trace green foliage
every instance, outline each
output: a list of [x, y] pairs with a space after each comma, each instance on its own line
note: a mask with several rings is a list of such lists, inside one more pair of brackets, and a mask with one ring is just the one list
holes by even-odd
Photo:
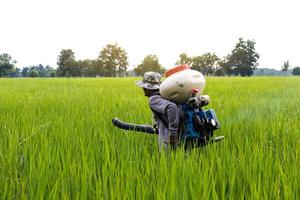
[[300, 125], [299, 121], [300, 109], [299, 95], [300, 91], [300, 78], [296, 77], [246, 78], [208, 78], [204, 92], [211, 96], [211, 104], [207, 107], [214, 109], [221, 124], [221, 129], [215, 132], [215, 135], [225, 135], [225, 141], [186, 152], [181, 148], [175, 153], [158, 151], [157, 136], [121, 130], [112, 126], [111, 119], [116, 116], [125, 121], [143, 124], [151, 124], [152, 114], [142, 90], [133, 84], [137, 79], [115, 79], [111, 78], [99, 79], [64, 79], [0, 79], [0, 189], [0, 199], [298, 199], [300, 192], [299, 168], [300, 164]]
[[12, 60], [12, 58], [9, 54], [5, 53], [4, 54], [0, 54], [0, 77], [6, 76], [10, 73], [14, 71], [14, 66], [16, 63], [16, 61], [14, 60]]
[[284, 61], [284, 63], [281, 69], [281, 71], [285, 71], [284, 72], [288, 71], [290, 67], [288, 59], [287, 61]]
[[80, 69], [81, 71], [81, 75], [85, 77], [95, 77], [98, 73], [100, 76], [102, 71], [99, 71], [99, 74], [97, 70], [98, 70], [98, 63], [100, 63], [95, 60], [85, 59], [87, 60], [82, 60], [76, 61], [77, 65]]
[[38, 77], [39, 75], [37, 70], [31, 70], [29, 73], [29, 77], [35, 78], [33, 77]]
[[245, 41], [241, 38], [239, 38], [239, 40], [235, 47], [230, 54], [226, 57], [224, 61], [220, 63], [222, 68], [227, 73], [225, 74], [232, 75], [250, 76], [253, 74], [253, 70], [255, 69], [258, 64], [257, 62], [259, 58], [259, 54], [255, 51], [255, 42], [250, 40]]
[[192, 64], [192, 58], [190, 57], [185, 53], [182, 53], [178, 56], [180, 57], [178, 61], [177, 60], [176, 65], [185, 65], [185, 64], [189, 66], [193, 65]]
[[295, 67], [292, 72], [293, 75], [300, 75], [300, 67]]
[[205, 75], [213, 75], [217, 69], [218, 66], [217, 65], [219, 60], [221, 60], [215, 55], [217, 54], [211, 53], [206, 53], [201, 56], [197, 56], [192, 58], [192, 69], [199, 71]]
[[98, 58], [98, 62], [99, 62], [102, 69], [103, 69], [104, 75], [105, 76], [111, 76], [115, 77], [118, 75], [120, 76], [124, 76], [127, 69], [128, 63], [127, 58], [127, 54], [125, 50], [123, 48], [119, 47], [117, 43], [113, 44], [108, 44], [102, 49]]
[[217, 67], [214, 73], [215, 76], [225, 76], [225, 72], [224, 71], [221, 67]]
[[60, 53], [57, 64], [58, 64], [57, 75], [65, 77], [85, 77], [106, 76], [124, 76], [127, 69], [128, 64], [127, 59], [127, 54], [124, 49], [120, 47], [116, 44], [108, 44], [102, 50], [99, 55], [97, 59], [91, 60], [92, 59], [79, 60], [75, 60], [75, 53], [71, 49], [65, 50], [63, 49]]
[[179, 61], [176, 62], [177, 65], [186, 64], [192, 67], [192, 69], [199, 71], [205, 75], [211, 75], [215, 74], [215, 73], [218, 68], [218, 63], [220, 59], [218, 57], [215, 53], [204, 53], [204, 54], [199, 56], [189, 57], [186, 53], [182, 53], [179, 57], [180, 57]]
[[71, 62], [75, 61], [75, 54], [72, 49], [66, 49], [68, 50], [62, 49], [58, 58], [57, 65], [62, 68], [66, 67], [67, 66], [69, 62]]
[[147, 55], [144, 59], [141, 64], [138, 65], [138, 67], [134, 69], [134, 72], [138, 75], [143, 75], [145, 72], [150, 71], [159, 72], [157, 73], [163, 74], [165, 70], [161, 65], [157, 56], [155, 55]]
[[28, 77], [29, 76], [30, 68], [28, 67], [24, 67], [22, 70], [21, 75], [22, 73], [22, 77]]
[[[23, 68], [21, 73], [22, 75], [22, 77], [54, 77], [56, 72], [56, 70], [49, 66], [48, 65], [45, 67], [41, 64], [40, 64], [36, 66], [26, 67]], [[37, 73], [37, 76], [34, 74]], [[35, 72], [32, 72], [33, 71]]]
[[49, 74], [50, 77], [55, 77], [56, 75], [56, 71], [51, 71]]
[[81, 71], [77, 64], [75, 60], [75, 54], [72, 49], [66, 49], [68, 50], [62, 49], [58, 58], [57, 65], [58, 65], [57, 74], [59, 76], [66, 76], [66, 74], [69, 74], [71, 76], [81, 76]]

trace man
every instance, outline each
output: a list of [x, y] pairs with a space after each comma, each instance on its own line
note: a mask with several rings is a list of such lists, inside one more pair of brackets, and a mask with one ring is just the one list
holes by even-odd
[[158, 130], [159, 134], [158, 141], [160, 149], [171, 147], [172, 149], [176, 148], [179, 142], [178, 140], [179, 136], [179, 130], [180, 110], [178, 106], [173, 102], [162, 97], [159, 92], [159, 88], [161, 81], [161, 75], [156, 72], [146, 72], [144, 75], [143, 80], [135, 82], [139, 87], [143, 88], [145, 96], [149, 98], [149, 105], [154, 115], [157, 124], [159, 129]]

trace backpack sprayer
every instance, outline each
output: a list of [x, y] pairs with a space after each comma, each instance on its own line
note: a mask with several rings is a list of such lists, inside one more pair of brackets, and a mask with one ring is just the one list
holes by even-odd
[[[164, 98], [174, 102], [179, 106], [181, 111], [179, 141], [182, 143], [191, 142], [199, 146], [205, 145], [209, 143], [216, 142], [223, 140], [224, 136], [213, 137], [213, 131], [214, 131], [220, 128], [220, 124], [213, 109], [203, 110], [203, 107], [209, 104], [209, 97], [206, 95], [201, 95], [205, 84], [204, 76], [200, 72], [190, 69], [187, 65], [182, 65], [167, 71], [166, 74], [167, 79], [163, 81], [159, 88], [161, 96]], [[142, 125], [134, 124], [123, 122], [116, 118], [111, 121], [117, 127], [122, 129], [136, 131], [151, 134], [158, 134], [158, 129], [156, 126]]]
[[[182, 114], [180, 122], [181, 128], [179, 139], [180, 142], [183, 143], [187, 141], [191, 142], [195, 142], [196, 146], [202, 146], [211, 143], [220, 141], [224, 139], [224, 136], [213, 137], [213, 131], [214, 131], [220, 128], [220, 124], [215, 113], [213, 109], [204, 110], [201, 108], [209, 104], [209, 98], [207, 95], [203, 96], [196, 96], [198, 90], [194, 89], [192, 95], [187, 102], [179, 105]], [[115, 117], [111, 122], [117, 127], [126, 130], [148, 133], [146, 134], [158, 134], [158, 130], [156, 126], [145, 125], [141, 125], [123, 122]]]

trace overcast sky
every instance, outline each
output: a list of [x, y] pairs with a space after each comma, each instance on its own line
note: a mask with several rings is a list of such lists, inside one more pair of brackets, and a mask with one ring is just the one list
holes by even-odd
[[161, 64], [167, 68], [172, 67], [179, 57], [180, 53], [185, 52], [190, 56], [200, 55], [206, 52], [214, 52], [221, 58], [227, 55], [234, 47], [239, 37], [256, 41], [256, 51], [260, 54], [259, 67], [280, 68], [285, 60], [289, 60], [291, 66], [300, 66], [300, 3], [294, 0], [178, 0], [34, 0], [0, 0], [0, 15], [1, 19], [0, 42], [0, 53], [8, 53], [18, 62], [16, 66], [21, 67], [41, 64], [55, 67], [58, 55], [62, 49], [72, 49], [75, 53], [76, 59], [95, 59], [106, 44], [116, 42], [127, 51], [130, 66], [137, 66], [147, 54], [157, 55]]

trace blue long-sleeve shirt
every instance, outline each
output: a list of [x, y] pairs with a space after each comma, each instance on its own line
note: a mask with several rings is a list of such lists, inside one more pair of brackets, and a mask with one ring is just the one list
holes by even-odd
[[160, 143], [169, 143], [169, 134], [177, 134], [179, 130], [180, 110], [178, 106], [175, 103], [160, 96], [160, 94], [159, 93], [154, 95], [149, 98], [149, 103], [150, 107], [154, 112], [155, 119], [159, 128], [159, 142], [161, 146], [162, 144]]

